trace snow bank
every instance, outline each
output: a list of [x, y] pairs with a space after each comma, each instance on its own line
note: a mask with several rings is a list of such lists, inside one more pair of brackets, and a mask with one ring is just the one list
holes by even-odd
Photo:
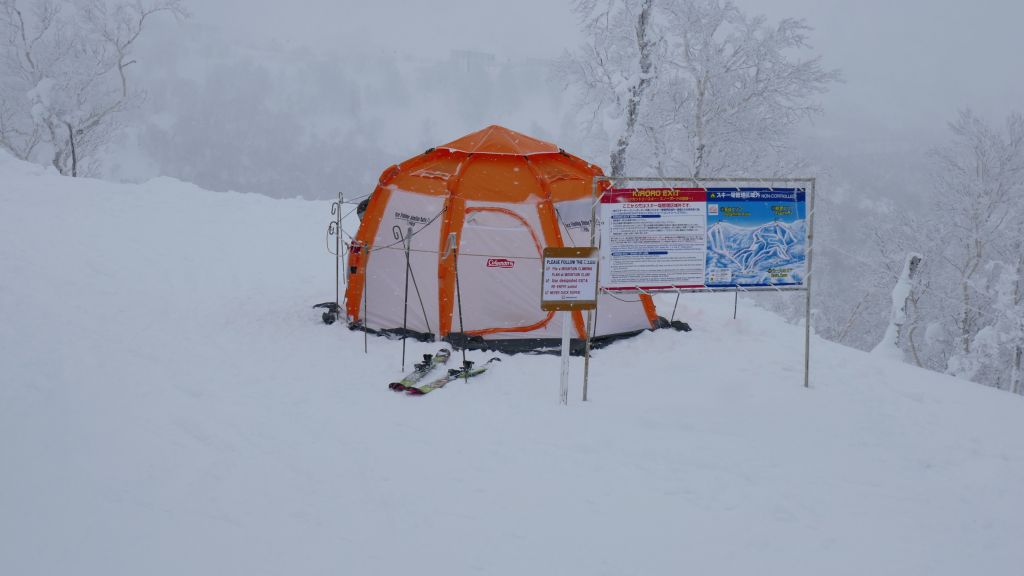
[[[385, 385], [400, 374], [400, 343], [371, 337], [364, 355], [362, 334], [322, 324], [310, 305], [333, 297], [333, 264], [323, 245], [329, 204], [206, 191], [166, 178], [135, 186], [68, 179], [0, 154], [0, 554], [5, 574], [670, 574], [1018, 574], [1024, 563], [1024, 399], [817, 340], [813, 341], [812, 390], [802, 389], [802, 330], [744, 301], [734, 321], [730, 295], [686, 296], [681, 316], [696, 328], [692, 333], [652, 332], [595, 353], [589, 403], [579, 403], [580, 362], [575, 363], [570, 407], [558, 405], [558, 357], [507, 356], [494, 372], [418, 399], [394, 394]], [[434, 344], [410, 344], [411, 357], [437, 349]]]

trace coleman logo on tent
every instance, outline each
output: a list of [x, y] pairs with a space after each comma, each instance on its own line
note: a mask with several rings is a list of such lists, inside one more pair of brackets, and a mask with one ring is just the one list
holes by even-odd
[[487, 260], [487, 267], [496, 268], [513, 268], [516, 263], [512, 260], [504, 258], [491, 258]]

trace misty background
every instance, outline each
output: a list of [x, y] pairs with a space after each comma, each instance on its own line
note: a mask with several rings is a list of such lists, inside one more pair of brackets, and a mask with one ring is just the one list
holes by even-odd
[[[307, 1], [259, 6], [239, 0], [185, 2], [192, 16], [181, 23], [169, 18], [153, 19], [139, 46], [135, 78], [149, 96], [137, 113], [142, 122], [124, 150], [117, 150], [103, 169], [108, 177], [138, 180], [160, 174], [184, 178], [213, 189], [256, 192], [278, 197], [329, 198], [342, 189], [347, 195], [365, 194], [384, 168], [430, 147], [494, 123], [559, 143], [564, 148], [605, 166], [608, 159], [589, 156], [568, 116], [573, 104], [560, 81], [549, 73], [549, 64], [584, 41], [569, 2], [353, 2]], [[1018, 73], [1024, 42], [1018, 34], [1024, 6], [1013, 2], [916, 2], [783, 0], [774, 2], [737, 1], [741, 9], [777, 20], [785, 17], [802, 18], [814, 29], [809, 40], [827, 67], [840, 69], [845, 79], [819, 98], [825, 112], [802, 126], [796, 145], [816, 164], [815, 176], [839, 178], [858, 195], [896, 197], [927, 190], [925, 151], [949, 138], [946, 126], [964, 106], [995, 123], [1024, 101], [1024, 75]]]
[[[386, 167], [493, 123], [545, 139], [608, 170], [613, 133], [586, 131], [581, 124], [581, 87], [558, 66], [595, 39], [571, 3], [525, 0], [516, 3], [457, 0], [430, 2], [304, 0], [256, 5], [242, 0], [183, 0], [188, 18], [150, 18], [132, 53], [131, 89], [143, 95], [121, 114], [119, 133], [92, 158], [86, 173], [113, 180], [140, 181], [159, 176], [176, 177], [212, 190], [256, 193], [278, 198], [357, 198], [369, 193]], [[1024, 5], [1014, 2], [800, 0], [734, 1], [743, 13], [763, 14], [769, 26], [790, 17], [809, 25], [808, 46], [793, 57], [820, 58], [821, 69], [839, 74], [810, 99], [821, 111], [802, 120], [784, 137], [796, 169], [788, 175], [817, 177], [813, 327], [823, 337], [865, 350], [874, 349], [892, 322], [893, 296], [911, 254], [924, 254], [921, 280], [908, 279], [907, 338], [898, 345], [908, 362], [1020, 392], [1024, 318], [1021, 204], [1024, 154], [1007, 119], [1024, 108], [1024, 75], [1022, 69]], [[804, 317], [799, 297], [767, 295], [758, 298], [796, 323]], [[985, 177], [959, 182], [953, 177], [973, 158], [1009, 158], [1004, 165], [984, 169]], [[737, 162], [732, 172], [701, 175], [728, 177], [771, 175]], [[1014, 214], [989, 223], [989, 214]], [[623, 0], [591, 6], [630, 5]]]

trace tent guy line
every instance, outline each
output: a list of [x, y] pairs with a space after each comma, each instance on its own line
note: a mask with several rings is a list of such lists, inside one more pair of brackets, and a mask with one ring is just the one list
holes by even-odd
[[[412, 231], [408, 238], [410, 242], [416, 235], [430, 227], [441, 215], [445, 213], [446, 208], [441, 208], [443, 209], [439, 212], [427, 222], [417, 230]], [[401, 238], [390, 244], [378, 247], [375, 246], [368, 249], [369, 252], [374, 252], [380, 250], [388, 249], [406, 242], [406, 238]], [[403, 247], [400, 251], [404, 252], [407, 250]]]
[[[476, 257], [499, 258], [509, 258], [529, 260], [541, 260], [541, 258], [536, 256], [523, 256], [507, 254], [494, 254], [472, 253], [458, 253], [459, 257]], [[445, 253], [437, 250], [409, 248], [409, 252], [437, 254], [441, 255]], [[405, 253], [405, 249], [390, 246], [374, 248], [374, 251], [381, 250], [391, 250]]]

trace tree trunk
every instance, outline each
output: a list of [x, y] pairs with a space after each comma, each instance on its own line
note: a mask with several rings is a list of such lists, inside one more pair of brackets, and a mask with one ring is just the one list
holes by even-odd
[[705, 139], [705, 128], [704, 115], [705, 101], [707, 86], [707, 73], [697, 83], [697, 96], [695, 126], [697, 143], [696, 148], [696, 155], [694, 163], [693, 178], [699, 178], [702, 174], [704, 165], [706, 148]]
[[[1022, 356], [1024, 356], [1024, 346], [1020, 345], [1019, 341], [1014, 347], [1013, 361], [1011, 369], [1010, 382], [1010, 391], [1015, 394], [1020, 394], [1024, 393], [1024, 374], [1022, 374]], [[1024, 265], [1024, 252], [1019, 252], [1016, 268], [1016, 278], [1014, 286], [1013, 305], [1013, 310], [1020, 311], [1022, 299], [1024, 299]], [[1017, 327], [1018, 331], [1023, 328], [1024, 320], [1017, 318]], [[1017, 339], [1021, 338], [1023, 335], [1017, 332]]]
[[1024, 347], [1019, 345], [1015, 346], [1014, 355], [1014, 360], [1011, 372], [1010, 385], [1011, 392], [1015, 394], [1020, 394], [1024, 393], [1024, 375], [1022, 375], [1022, 356], [1024, 356]]
[[962, 307], [959, 324], [960, 332], [958, 336], [960, 352], [966, 356], [970, 354], [971, 331], [973, 321], [970, 298], [970, 277], [965, 275], [961, 279], [960, 290], [961, 288], [961, 303]]
[[652, 43], [648, 36], [653, 0], [645, 0], [638, 18], [636, 28], [637, 43], [639, 51], [640, 76], [636, 84], [629, 89], [629, 98], [626, 111], [626, 123], [617, 141], [610, 159], [612, 177], [621, 177], [625, 175], [626, 169], [626, 154], [638, 120], [641, 104], [645, 93], [651, 81], [650, 75], [653, 65], [652, 53], [653, 49]]
[[917, 350], [917, 346], [914, 339], [914, 335], [918, 326], [913, 326], [909, 331], [907, 340], [910, 348], [911, 354], [917, 367], [924, 367], [921, 361]]
[[71, 154], [71, 173], [72, 177], [77, 177], [77, 155], [73, 128], [70, 123], [66, 123], [68, 134], [68, 138]]

